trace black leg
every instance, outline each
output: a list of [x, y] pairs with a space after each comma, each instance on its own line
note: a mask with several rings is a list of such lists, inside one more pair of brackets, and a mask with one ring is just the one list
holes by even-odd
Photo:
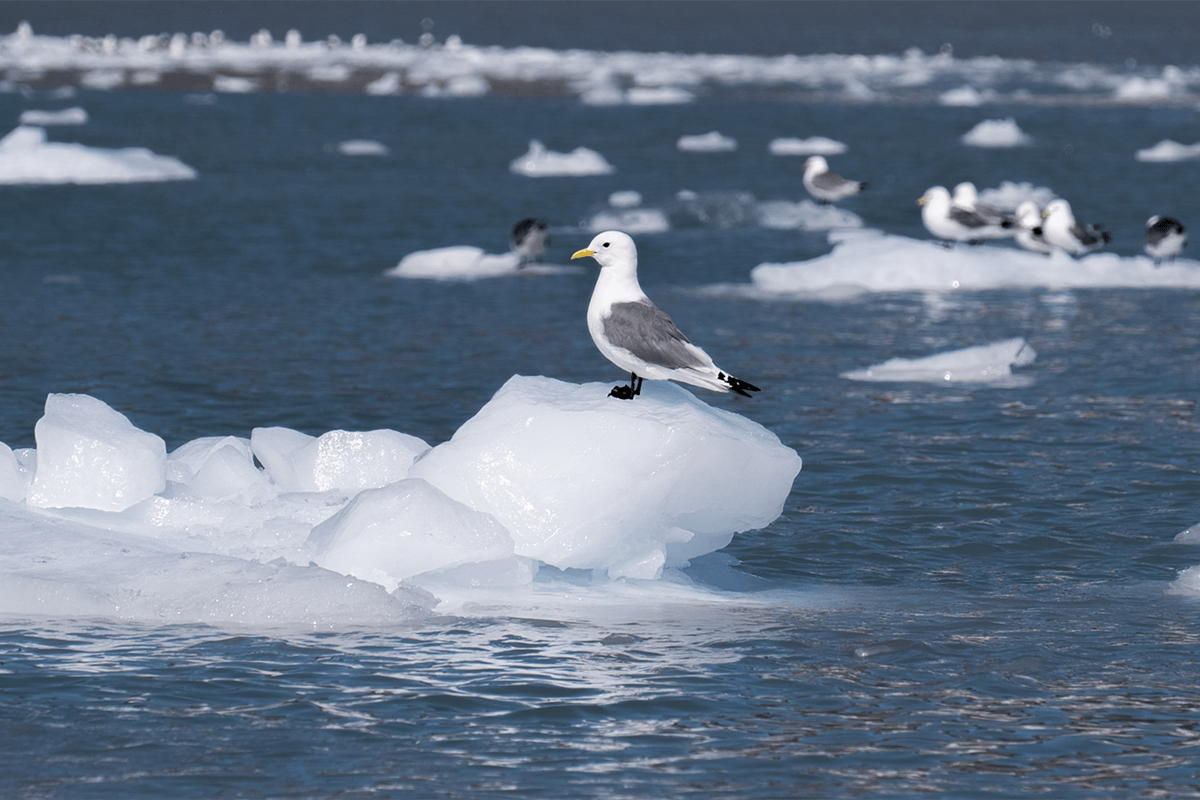
[[642, 379], [632, 372], [629, 386], [616, 386], [610, 392], [609, 396], [625, 400], [630, 400], [635, 396], [640, 394]]

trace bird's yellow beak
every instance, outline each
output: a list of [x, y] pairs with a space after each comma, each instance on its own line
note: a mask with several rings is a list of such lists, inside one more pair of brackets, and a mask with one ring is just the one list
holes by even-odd
[[1048, 218], [1049, 214], [1048, 210], [1043, 210], [1041, 216], [1044, 218]]
[[595, 254], [593, 250], [585, 248], [577, 251], [571, 256], [571, 260], [583, 257], [594, 256]]
[[926, 198], [923, 196], [919, 198], [916, 201], [918, 205], [924, 205], [926, 202]]

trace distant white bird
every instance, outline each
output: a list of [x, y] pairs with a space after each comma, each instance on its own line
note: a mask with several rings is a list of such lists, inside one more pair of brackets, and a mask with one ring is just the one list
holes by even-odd
[[988, 225], [977, 233], [977, 238], [1007, 238], [1014, 235], [1014, 220], [994, 206], [979, 201], [975, 185], [970, 182], [962, 182], [955, 187], [952, 197], [952, 204], [955, 208], [974, 213]]
[[533, 218], [524, 218], [515, 224], [512, 230], [510, 246], [511, 250], [520, 257], [520, 266], [538, 261], [545, 251], [546, 246], [550, 243], [550, 239], [545, 221]]
[[1146, 225], [1146, 235], [1145, 252], [1153, 258], [1156, 264], [1165, 259], [1173, 261], [1187, 244], [1187, 236], [1183, 225], [1174, 218], [1155, 215], [1150, 218]]
[[1043, 212], [1044, 222], [1042, 226], [1045, 240], [1054, 246], [1060, 248], [1073, 255], [1078, 256], [1097, 250], [1110, 241], [1110, 235], [1096, 227], [1079, 222], [1075, 219], [1070, 204], [1065, 200], [1060, 198], [1051, 201]]
[[1015, 214], [1015, 239], [1019, 246], [1027, 250], [1038, 253], [1049, 254], [1054, 251], [1054, 247], [1045, 240], [1041, 225], [1043, 221], [1042, 213], [1035, 202], [1031, 200], [1026, 200], [1017, 207]]
[[615, 365], [630, 372], [630, 386], [615, 386], [609, 395], [621, 399], [631, 399], [640, 393], [643, 379], [677, 381], [720, 392], [732, 391], [746, 397], [760, 389], [719, 369], [705, 352], [691, 343], [676, 327], [669, 316], [654, 305], [640, 287], [637, 276], [637, 252], [634, 242], [627, 234], [617, 231], [606, 231], [597, 235], [586, 248], [573, 253], [572, 259], [591, 256], [600, 264], [601, 269], [587, 312], [588, 327], [594, 342], [602, 354]]
[[821, 203], [835, 202], [857, 194], [868, 186], [865, 182], [847, 180], [840, 175], [831, 171], [825, 158], [819, 155], [813, 155], [806, 160], [804, 166], [803, 183], [808, 193]]
[[[996, 238], [996, 232], [1000, 227], [990, 223], [976, 212], [954, 206], [949, 190], [942, 186], [935, 186], [928, 189], [917, 202], [922, 206], [921, 212], [923, 224], [931, 234], [944, 242], [964, 242], [975, 244], [990, 238]], [[1003, 236], [1013, 235], [1011, 231], [1004, 231]]]

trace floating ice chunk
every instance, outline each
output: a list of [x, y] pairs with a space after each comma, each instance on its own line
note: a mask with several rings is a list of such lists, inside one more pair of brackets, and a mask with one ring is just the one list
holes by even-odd
[[634, 190], [622, 190], [610, 194], [608, 198], [609, 205], [615, 208], [634, 208], [641, 205], [643, 199], [641, 193]]
[[349, 156], [387, 156], [390, 152], [387, 146], [378, 141], [359, 139], [341, 141], [337, 145], [338, 153]]
[[586, 224], [586, 229], [590, 232], [596, 233], [608, 230], [620, 230], [632, 234], [646, 234], [666, 232], [670, 229], [669, 218], [662, 210], [650, 208], [618, 208], [598, 211]]
[[254, 428], [251, 437], [251, 448], [280, 492], [322, 492], [334, 490], [353, 494], [368, 488], [375, 488], [403, 479], [416, 456], [429, 449], [427, 444], [416, 437], [390, 430], [364, 432], [330, 431], [316, 438], [287, 428]]
[[401, 94], [403, 88], [400, 74], [394, 71], [390, 71], [365, 86], [364, 90], [367, 94], [376, 96], [395, 95]]
[[960, 138], [965, 145], [986, 148], [1010, 148], [1032, 144], [1033, 140], [1021, 130], [1013, 118], [986, 120], [979, 123]]
[[995, 100], [997, 96], [994, 90], [988, 89], [981, 92], [968, 84], [955, 89], [949, 90], [938, 96], [939, 105], [957, 107], [976, 107]]
[[85, 72], [80, 78], [80, 85], [85, 88], [96, 90], [109, 90], [121, 86], [125, 81], [125, 71], [120, 69], [96, 69]]
[[443, 280], [466, 280], [515, 274], [520, 270], [521, 260], [517, 253], [489, 254], [479, 247], [460, 245], [413, 252], [405, 256], [396, 266], [385, 272], [388, 276], [398, 277]]
[[476, 511], [450, 498], [424, 480], [408, 479], [384, 487], [361, 492], [343, 509], [313, 529], [309, 541], [315, 551], [314, 562], [325, 568], [382, 584], [390, 590], [403, 580], [427, 572], [439, 571], [472, 563], [504, 561], [512, 557], [515, 543], [506, 529], [491, 515]]
[[1171, 582], [1166, 589], [1166, 594], [1194, 597], [1200, 598], [1200, 566], [1192, 566], [1181, 571], [1175, 581]]
[[5, 443], [0, 443], [0, 498], [19, 503], [25, 500], [28, 487], [19, 463], [12, 450]]
[[582, 146], [568, 153], [549, 151], [539, 140], [531, 140], [528, 152], [510, 163], [510, 171], [531, 177], [564, 176], [584, 176], [610, 174], [615, 170], [598, 152]]
[[1138, 150], [1135, 156], [1137, 161], [1144, 162], [1171, 162], [1200, 159], [1200, 143], [1186, 145], [1170, 140], [1164, 140], [1150, 148]]
[[725, 546], [736, 532], [762, 527], [777, 518], [802, 463], [798, 455], [760, 425], [733, 413], [708, 406], [685, 389], [666, 382], [647, 381], [640, 397], [626, 403], [608, 397], [610, 384], [573, 385], [545, 378], [515, 376], [449, 441], [432, 449], [413, 465], [409, 477], [422, 478], [471, 508], [494, 515], [514, 537], [516, 554], [562, 568], [605, 569], [611, 577], [656, 578], [665, 564], [677, 564]]
[[825, 231], [840, 228], [857, 228], [863, 226], [863, 220], [855, 213], [830, 205], [819, 205], [811, 200], [805, 199], [799, 202], [783, 201], [763, 201], [758, 203], [755, 210], [758, 224], [765, 228], [786, 230]]
[[769, 152], [774, 155], [781, 156], [836, 155], [847, 152], [848, 148], [844, 143], [823, 136], [815, 136], [804, 139], [792, 138], [775, 138], [769, 144]]
[[769, 293], [822, 296], [833, 293], [841, 297], [848, 290], [883, 292], [924, 291], [974, 291], [1016, 287], [1079, 288], [1088, 287], [1200, 287], [1200, 262], [1183, 259], [1156, 268], [1152, 259], [1144, 256], [1121, 257], [1114, 253], [1098, 253], [1076, 259], [1059, 252], [1048, 256], [1001, 246], [984, 246], [948, 249], [935, 242], [885, 234], [876, 230], [835, 230], [829, 237], [834, 246], [832, 252], [811, 260], [786, 264], [760, 264], [751, 270], [751, 281], [758, 290]]
[[695, 101], [695, 97], [692, 93], [685, 89], [677, 87], [665, 86], [667, 87], [632, 87], [625, 92], [625, 101], [632, 105], [662, 105], [685, 104]]
[[258, 83], [254, 80], [246, 77], [222, 75], [216, 75], [213, 79], [212, 87], [215, 92], [233, 94], [240, 94], [251, 93], [257, 91], [259, 87]]
[[87, 184], [145, 182], [194, 179], [197, 172], [175, 158], [157, 155], [143, 148], [104, 149], [88, 147], [80, 144], [47, 142], [44, 127], [18, 126], [0, 141], [0, 184], [60, 184], [64, 183]]
[[735, 151], [738, 145], [735, 139], [723, 135], [715, 130], [705, 134], [681, 136], [677, 141], [677, 149], [686, 152], [728, 152]]
[[1164, 78], [1153, 78], [1138, 76], [1133, 76], [1120, 81], [1113, 91], [1114, 98], [1124, 101], [1149, 101], [1169, 99], [1175, 95], [1183, 86], [1177, 82]]
[[38, 110], [27, 110], [20, 115], [19, 121], [21, 125], [39, 126], [58, 125], [79, 125], [86, 124], [89, 118], [86, 110], [80, 107], [73, 107], [54, 111]]
[[37, 468], [27, 501], [30, 506], [45, 508], [79, 507], [107, 511], [121, 511], [164, 490], [166, 483], [166, 448], [161, 437], [136, 429], [126, 417], [99, 400], [82, 394], [52, 394], [47, 397], [44, 416], [36, 423]]
[[390, 594], [381, 586], [316, 567], [263, 562], [210, 553], [182, 552], [163, 543], [60, 519], [51, 522], [34, 511], [15, 506], [0, 506], [2, 578], [0, 582], [0, 615], [21, 617], [38, 616], [80, 617], [95, 616], [165, 623], [202, 623], [239, 626], [284, 626], [323, 630], [365, 625], [393, 625], [424, 618], [436, 602], [431, 595], [413, 587], [401, 587]]
[[976, 346], [917, 359], [895, 358], [864, 369], [842, 373], [841, 378], [862, 381], [961, 383], [1013, 383], [1012, 366], [1022, 366], [1033, 362], [1037, 353], [1020, 337], [984, 345]]
[[1200, 544], [1200, 523], [1198, 523], [1176, 535], [1175, 541], [1184, 544]]
[[207, 437], [189, 442], [172, 452], [168, 457], [166, 468], [167, 481], [181, 487], [186, 494], [212, 500], [254, 504], [273, 497], [277, 492], [264, 475], [254, 464], [254, 459], [249, 440], [235, 437]]

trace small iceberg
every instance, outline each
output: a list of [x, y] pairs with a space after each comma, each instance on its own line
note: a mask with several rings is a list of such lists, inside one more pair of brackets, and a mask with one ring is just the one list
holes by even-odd
[[29, 110], [22, 112], [19, 118], [20, 125], [38, 126], [67, 125], [85, 125], [89, 120], [86, 110], [79, 106], [55, 111], [39, 110]]
[[1012, 148], [1031, 144], [1034, 140], [1021, 130], [1013, 118], [986, 120], [979, 123], [961, 137], [961, 141], [968, 146], [984, 148]]
[[340, 142], [336, 145], [337, 152], [349, 156], [372, 156], [381, 157], [389, 155], [390, 151], [387, 146], [378, 141], [362, 139], [353, 139]]
[[1200, 143], [1186, 145], [1170, 140], [1164, 140], [1150, 148], [1138, 150], [1135, 155], [1136, 160], [1140, 162], [1173, 162], [1200, 159]]
[[173, 157], [158, 155], [144, 148], [103, 149], [72, 143], [47, 142], [45, 128], [33, 126], [19, 126], [0, 140], [0, 184], [100, 184], [189, 180], [197, 177], [195, 170]]
[[706, 153], [723, 152], [731, 152], [736, 150], [738, 146], [737, 141], [714, 130], [705, 134], [681, 136], [677, 141], [677, 149], [684, 152], [702, 152]]
[[609, 207], [596, 212], [583, 226], [588, 232], [597, 233], [608, 230], [620, 230], [632, 235], [641, 234], [661, 233], [670, 230], [669, 218], [662, 210], [653, 208], [641, 208], [642, 194], [631, 189], [611, 193], [608, 199]]
[[998, 96], [993, 89], [978, 90], [969, 85], [965, 85], [942, 93], [938, 97], [938, 104], [949, 107], [977, 107], [996, 100]]
[[808, 232], [827, 231], [842, 228], [861, 228], [864, 222], [857, 214], [830, 204], [820, 205], [809, 199], [805, 199], [798, 202], [779, 200], [758, 202], [755, 211], [758, 224], [765, 228], [780, 230], [802, 230]]
[[1011, 367], [1031, 364], [1036, 359], [1036, 352], [1020, 337], [985, 345], [975, 346], [916, 359], [896, 358], [863, 369], [842, 373], [841, 377], [855, 381], [996, 384], [1012, 386], [1029, 384], [1032, 380], [1026, 376], [1014, 377]]
[[823, 136], [815, 136], [804, 139], [794, 138], [775, 138], [769, 144], [768, 148], [771, 155], [784, 156], [837, 155], [848, 152], [848, 147], [843, 143]]
[[536, 262], [524, 263], [522, 257], [516, 252], [491, 254], [478, 247], [466, 245], [458, 245], [413, 252], [404, 256], [396, 266], [383, 273], [390, 277], [417, 279], [459, 281], [518, 275], [577, 274], [583, 271], [582, 267], [545, 264]]
[[527, 152], [510, 163], [510, 172], [531, 177], [606, 175], [615, 171], [613, 167], [600, 153], [585, 147], [578, 147], [569, 153], [562, 153], [549, 150], [538, 140], [531, 140]]

